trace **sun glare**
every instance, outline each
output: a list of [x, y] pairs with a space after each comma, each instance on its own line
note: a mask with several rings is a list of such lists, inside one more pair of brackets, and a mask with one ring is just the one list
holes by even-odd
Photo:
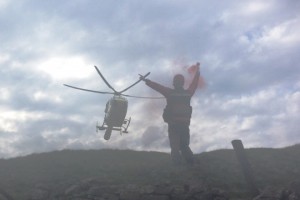
[[0, 0], [0, 9], [3, 8], [5, 8], [7, 5], [8, 4], [11, 2], [8, 0]]
[[49, 75], [54, 79], [64, 79], [77, 78], [75, 79], [85, 78], [89, 76], [94, 72], [91, 66], [93, 66], [93, 65], [86, 62], [84, 58], [80, 57], [68, 57], [64, 58], [60, 57], [55, 57], [47, 60], [39, 64], [39, 70], [43, 71]]
[[260, 12], [266, 10], [268, 8], [268, 4], [264, 3], [266, 2], [261, 2], [257, 1], [256, 2], [252, 2], [247, 5], [244, 9], [244, 12], [251, 14], [258, 12]]

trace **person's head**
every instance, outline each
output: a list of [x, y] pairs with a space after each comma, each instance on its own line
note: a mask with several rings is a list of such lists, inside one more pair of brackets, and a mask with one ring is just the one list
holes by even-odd
[[182, 88], [184, 85], [184, 76], [181, 74], [176, 74], [173, 79], [173, 84], [174, 88]]

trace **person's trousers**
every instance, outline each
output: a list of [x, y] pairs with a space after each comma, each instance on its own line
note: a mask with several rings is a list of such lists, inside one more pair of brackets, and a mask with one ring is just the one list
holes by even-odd
[[193, 164], [194, 161], [193, 154], [189, 146], [190, 142], [190, 139], [189, 126], [184, 124], [169, 124], [168, 129], [168, 134], [170, 143], [171, 151], [171, 157], [173, 162], [176, 163], [180, 163], [181, 161], [181, 156], [184, 158], [187, 163], [192, 164]]

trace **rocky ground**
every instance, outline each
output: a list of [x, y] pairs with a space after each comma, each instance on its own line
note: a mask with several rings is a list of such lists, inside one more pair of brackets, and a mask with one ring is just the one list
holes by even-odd
[[188, 200], [188, 199], [192, 200], [203, 199], [201, 200], [210, 199], [223, 200], [229, 199], [225, 192], [219, 189], [213, 188], [208, 188], [200, 183], [195, 183], [176, 185], [167, 182], [154, 185], [145, 185], [127, 184], [113, 185], [105, 183], [100, 180], [94, 179], [89, 179], [81, 181], [77, 184], [72, 185], [65, 189], [63, 193], [58, 194], [54, 194], [47, 190], [47, 188], [43, 186], [38, 186], [33, 189], [28, 199], [35, 200], [55, 199], [58, 200], [89, 200], [87, 199], [96, 200]]
[[0, 159], [0, 200], [131, 200], [221, 200], [225, 199], [240, 200], [300, 200], [300, 145], [282, 149], [251, 149], [247, 151], [254, 173], [255, 182], [260, 194], [251, 196], [239, 164], [232, 150], [218, 150], [197, 155], [197, 163], [192, 167], [187, 165], [173, 166], [169, 160], [169, 154], [154, 152], [144, 152], [113, 150], [99, 150], [79, 151], [68, 150], [31, 155], [24, 157], [9, 159]]
[[[113, 185], [91, 178], [92, 179], [87, 179], [66, 188], [63, 192], [57, 193], [48, 189], [47, 186], [39, 185], [32, 189], [27, 199], [28, 200], [228, 200], [230, 199], [226, 191], [216, 188], [209, 188], [199, 183], [189, 183], [177, 185], [173, 185], [170, 183], [162, 183], [154, 185], [141, 185], [129, 184]], [[285, 188], [267, 187], [261, 191], [259, 195], [255, 197], [245, 199], [262, 200], [300, 200], [300, 182], [292, 182], [289, 186]], [[0, 198], [2, 200], [8, 200], [8, 198]]]

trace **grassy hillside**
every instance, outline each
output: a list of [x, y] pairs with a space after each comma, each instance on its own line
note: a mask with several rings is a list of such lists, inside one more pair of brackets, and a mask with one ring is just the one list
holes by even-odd
[[[166, 182], [177, 184], [191, 181], [200, 182], [206, 185], [219, 188], [228, 191], [231, 197], [247, 196], [247, 190], [243, 175], [241, 171], [233, 150], [220, 150], [203, 153], [196, 155], [197, 163], [194, 167], [182, 166], [173, 166], [170, 162], [170, 155], [165, 153], [151, 152], [141, 152], [126, 150], [64, 150], [49, 153], [35, 154], [23, 157], [4, 160], [0, 160], [0, 188], [5, 190], [17, 199], [23, 199], [30, 189], [39, 185], [45, 186], [56, 192], [63, 192], [68, 186], [85, 179], [90, 178], [97, 178], [105, 182], [115, 184], [152, 184]], [[254, 172], [257, 185], [261, 189], [267, 186], [285, 186], [290, 182], [296, 180], [300, 180], [300, 144], [295, 146], [279, 149], [268, 149], [264, 148], [254, 149], [247, 149], [247, 153]]]

